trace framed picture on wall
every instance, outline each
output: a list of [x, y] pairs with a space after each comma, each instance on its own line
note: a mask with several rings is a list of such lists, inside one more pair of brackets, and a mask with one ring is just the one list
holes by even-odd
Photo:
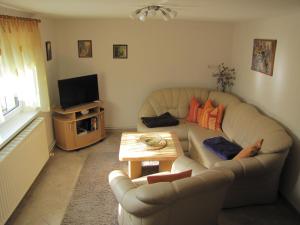
[[113, 58], [116, 59], [127, 59], [128, 57], [128, 45], [124, 44], [114, 44], [113, 47]]
[[91, 58], [92, 56], [92, 41], [90, 40], [78, 40], [78, 54], [79, 58]]
[[273, 75], [273, 69], [274, 65], [275, 55], [277, 40], [259, 39], [254, 39], [253, 50], [252, 60], [252, 64], [251, 69], [271, 76]]
[[52, 55], [51, 42], [50, 41], [46, 41], [45, 43], [46, 51], [46, 57], [47, 61], [52, 60]]

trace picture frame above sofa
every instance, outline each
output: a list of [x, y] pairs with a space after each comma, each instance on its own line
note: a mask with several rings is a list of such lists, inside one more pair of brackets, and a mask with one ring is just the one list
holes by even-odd
[[263, 73], [267, 75], [271, 76], [273, 75], [273, 71], [275, 58], [275, 54], [277, 42], [277, 40], [261, 39], [254, 39], [253, 47], [252, 64], [251, 69], [255, 71]]

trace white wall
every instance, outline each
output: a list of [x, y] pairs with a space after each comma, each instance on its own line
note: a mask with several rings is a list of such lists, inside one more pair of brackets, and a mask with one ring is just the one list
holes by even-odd
[[[296, 208], [300, 211], [300, 102], [299, 98], [300, 76], [300, 13], [284, 17], [238, 24], [235, 28], [233, 42], [233, 63], [237, 71], [238, 76], [234, 91], [236, 93], [247, 101], [256, 105], [265, 112], [282, 123], [287, 128], [294, 139], [294, 145], [288, 158], [284, 172], [282, 183], [282, 192]], [[277, 39], [277, 46], [275, 58], [275, 63], [273, 76], [269, 76], [250, 70], [251, 65], [253, 42], [254, 38], [269, 39]]]
[[[39, 26], [41, 34], [42, 43], [42, 47], [44, 54], [45, 65], [46, 67], [48, 85], [50, 102], [51, 106], [59, 104], [58, 89], [57, 85], [58, 75], [57, 66], [58, 59], [56, 53], [57, 48], [55, 36], [55, 28], [56, 24], [55, 24], [54, 20], [36, 16], [35, 18], [40, 18], [41, 22]], [[51, 42], [52, 54], [52, 60], [47, 61], [46, 56], [46, 49], [45, 44], [46, 40]]]
[[0, 14], [3, 15], [19, 16], [22, 17], [31, 17], [32, 15], [33, 14], [22, 12], [23, 11], [18, 11], [13, 9], [7, 8], [1, 5], [1, 2], [0, 5]]
[[[221, 62], [230, 63], [231, 56], [232, 24], [225, 23], [181, 21], [177, 20], [166, 22], [159, 20], [147, 21], [143, 23], [138, 21], [113, 19], [102, 20], [98, 19], [66, 19], [56, 21], [56, 32], [58, 61], [58, 70], [60, 79], [78, 75], [98, 73], [100, 82], [100, 94], [106, 105], [106, 126], [116, 128], [132, 128], [136, 126], [137, 114], [138, 110], [146, 96], [152, 91], [158, 88], [192, 86], [215, 87], [215, 81], [211, 76], [212, 72], [207, 65], [215, 65]], [[78, 58], [77, 40], [92, 40], [93, 48], [93, 58]], [[128, 44], [128, 59], [113, 59], [112, 52], [113, 44]]]
[[[58, 91], [57, 82], [58, 78], [57, 67], [58, 67], [57, 63], [58, 61], [56, 53], [56, 49], [55, 28], [54, 30], [55, 24], [53, 20], [37, 16], [34, 18], [40, 18], [41, 22], [39, 25], [41, 36], [42, 47], [44, 54], [44, 58], [46, 69], [48, 85], [49, 94], [50, 102], [50, 106], [58, 105], [59, 102], [58, 97]], [[52, 112], [44, 112], [40, 114], [45, 118], [47, 130], [48, 130], [47, 135], [48, 144], [51, 151], [54, 146], [55, 140], [53, 129]], [[52, 60], [47, 61], [46, 56], [46, 51], [45, 42], [50, 40], [52, 51]]]

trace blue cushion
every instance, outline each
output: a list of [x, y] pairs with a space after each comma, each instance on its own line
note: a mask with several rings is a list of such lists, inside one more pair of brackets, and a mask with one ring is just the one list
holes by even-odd
[[231, 142], [220, 136], [219, 137], [215, 137], [204, 140], [203, 143], [207, 148], [215, 153], [221, 158], [225, 160], [231, 159], [236, 155], [242, 150], [242, 147], [236, 144]]

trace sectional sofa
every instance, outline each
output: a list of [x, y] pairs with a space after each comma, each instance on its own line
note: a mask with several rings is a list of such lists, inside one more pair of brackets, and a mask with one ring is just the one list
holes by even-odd
[[[198, 168], [220, 170], [230, 170], [235, 174], [235, 179], [228, 192], [223, 207], [234, 207], [252, 204], [259, 204], [270, 203], [276, 200], [280, 176], [288, 151], [292, 144], [292, 140], [281, 125], [269, 117], [261, 113], [254, 106], [244, 103], [236, 96], [226, 93], [219, 92], [201, 88], [172, 88], [155, 91], [148, 96], [141, 108], [139, 112], [138, 118], [137, 130], [143, 132], [149, 132], [166, 130], [175, 132], [178, 136], [186, 155], [190, 158], [188, 160], [181, 157], [176, 164], [182, 163], [181, 170], [190, 168], [193, 163], [187, 163], [192, 161], [198, 163]], [[222, 131], [214, 131], [202, 128], [197, 123], [189, 123], [185, 119], [188, 113], [189, 103], [193, 95], [203, 104], [209, 97], [215, 105], [222, 104], [225, 106], [225, 111], [222, 124]], [[215, 136], [221, 136], [242, 146], [246, 147], [255, 143], [257, 139], [263, 138], [264, 142], [261, 150], [257, 156], [236, 160], [223, 160], [209, 150], [202, 144], [203, 140]], [[180, 120], [179, 126], [155, 128], [148, 128], [141, 122], [140, 118], [144, 116], [157, 116], [165, 112], [169, 112]]]

